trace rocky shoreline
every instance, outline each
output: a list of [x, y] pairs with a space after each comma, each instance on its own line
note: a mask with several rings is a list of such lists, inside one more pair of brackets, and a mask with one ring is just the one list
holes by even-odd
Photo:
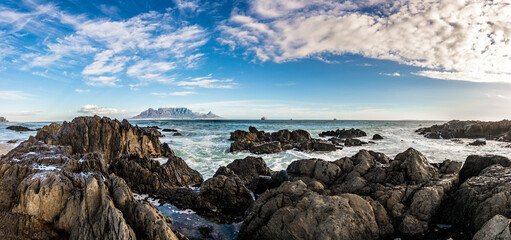
[[[236, 160], [218, 169], [213, 177], [204, 181], [200, 173], [190, 168], [182, 158], [176, 157], [170, 146], [159, 141], [158, 129], [140, 128], [129, 123], [96, 116], [75, 118], [72, 122], [54, 123], [39, 130], [37, 134], [0, 158], [0, 239], [188, 239], [187, 233], [173, 230], [173, 220], [146, 201], [135, 199], [133, 192], [149, 195], [182, 209], [190, 209], [211, 222], [222, 223], [242, 223], [238, 239], [443, 239], [510, 239], [511, 196], [511, 160], [501, 156], [469, 156], [464, 164], [448, 160], [433, 165], [417, 150], [410, 148], [392, 159], [381, 153], [363, 150], [352, 156], [330, 161], [319, 159], [302, 159], [294, 161], [283, 171], [273, 171], [267, 166], [263, 158], [251, 157]], [[270, 134], [250, 128], [249, 132], [237, 131], [230, 135], [236, 148], [242, 142], [248, 146], [238, 149], [251, 151], [256, 146], [276, 142], [280, 143], [280, 151], [287, 149], [287, 145], [307, 151], [322, 149], [308, 132], [301, 130], [291, 131], [283, 130]], [[344, 140], [362, 136], [362, 132], [353, 129], [325, 132], [324, 136]], [[167, 157], [167, 162], [162, 164], [150, 158]], [[202, 229], [204, 239], [208, 239], [207, 230]], [[333, 141], [324, 141], [333, 146], [337, 149]]]
[[504, 120], [496, 122], [470, 121], [463, 121], [453, 120], [441, 125], [435, 125], [428, 127], [417, 129], [416, 132], [428, 138], [437, 139], [467, 138], [483, 138], [489, 140], [493, 140], [505, 142], [511, 142], [511, 120]]

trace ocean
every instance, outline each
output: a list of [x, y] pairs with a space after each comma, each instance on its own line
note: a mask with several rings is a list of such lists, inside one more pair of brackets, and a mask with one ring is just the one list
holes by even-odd
[[[423, 153], [430, 162], [441, 162], [447, 159], [463, 162], [470, 154], [496, 154], [511, 157], [511, 148], [505, 148], [509, 143], [490, 141], [484, 146], [468, 146], [472, 139], [461, 139], [460, 141], [429, 139], [415, 133], [416, 129], [442, 123], [433, 121], [394, 121], [300, 120], [163, 120], [161, 121], [129, 121], [135, 125], [177, 129], [184, 136], [172, 136], [173, 132], [163, 132], [164, 136], [160, 140], [167, 143], [175, 151], [176, 155], [184, 159], [190, 167], [200, 172], [206, 179], [212, 177], [217, 169], [228, 164], [234, 160], [254, 155], [248, 152], [229, 153], [230, 133], [236, 130], [243, 130], [248, 131], [249, 126], [253, 126], [260, 130], [271, 132], [286, 129], [292, 130], [301, 129], [309, 131], [313, 138], [319, 138], [318, 134], [324, 131], [348, 128], [358, 128], [364, 130], [368, 136], [359, 139], [369, 142], [374, 134], [381, 134], [385, 139], [359, 147], [349, 147], [333, 152], [305, 152], [290, 150], [275, 154], [269, 154], [257, 155], [263, 158], [272, 170], [279, 170], [286, 169], [291, 162], [298, 159], [318, 158], [331, 161], [347, 156], [351, 156], [363, 149], [371, 150], [384, 153], [392, 158], [396, 155], [412, 147]], [[205, 226], [213, 229], [212, 235], [219, 239], [235, 239], [239, 228], [240, 224], [217, 224], [209, 222], [189, 210], [180, 210], [169, 204], [160, 204], [154, 202], [162, 212], [175, 220], [176, 230], [181, 230], [201, 236], [196, 227]], [[50, 123], [48, 122], [40, 122], [36, 123], [0, 123], [0, 146], [12, 148], [31, 135], [36, 135], [34, 131], [20, 133], [5, 129], [11, 125], [20, 125], [35, 129]], [[18, 140], [17, 144], [6, 144], [10, 140]], [[151, 200], [145, 196], [138, 196], [139, 198]], [[167, 159], [157, 159], [163, 163]]]

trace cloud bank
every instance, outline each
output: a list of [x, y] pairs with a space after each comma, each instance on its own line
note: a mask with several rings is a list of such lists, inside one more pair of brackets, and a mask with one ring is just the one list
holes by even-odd
[[511, 82], [511, 4], [506, 1], [464, 0], [447, 0], [361, 1], [293, 0], [287, 1], [255, 0], [249, 2], [250, 8], [246, 11], [233, 11], [231, 17], [216, 28], [222, 33], [217, 40], [231, 49], [240, 51], [247, 55], [252, 55], [260, 61], [285, 62], [304, 58], [317, 57], [326, 53], [338, 55], [349, 53], [371, 58], [395, 61], [404, 64], [429, 69], [424, 71], [417, 72], [416, 75], [447, 80], [458, 80], [478, 82]]

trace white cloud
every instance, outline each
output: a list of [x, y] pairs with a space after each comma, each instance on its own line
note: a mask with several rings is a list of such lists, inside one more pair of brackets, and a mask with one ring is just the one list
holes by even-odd
[[[200, 26], [177, 20], [170, 8], [163, 12], [151, 11], [118, 21], [106, 18], [92, 18], [86, 15], [75, 15], [67, 12], [52, 4], [43, 5], [27, 0], [25, 12], [4, 7], [0, 3], [0, 52], [0, 60], [10, 56], [28, 63], [23, 65], [25, 70], [34, 67], [57, 67], [63, 70], [67, 68], [84, 66], [81, 73], [87, 77], [98, 80], [103, 75], [107, 74], [120, 79], [127, 75], [141, 81], [164, 82], [172, 82], [174, 75], [168, 71], [177, 67], [184, 69], [196, 68], [204, 55], [198, 51], [209, 41], [209, 32]], [[39, 46], [29, 46], [20, 38], [3, 38], [9, 34], [17, 34], [22, 36], [30, 34], [38, 39]], [[177, 1], [178, 8], [197, 11], [198, 1]], [[118, 8], [102, 4], [97, 7], [106, 15], [113, 16], [118, 13]], [[129, 69], [141, 68], [141, 64], [145, 64], [141, 73], [135, 73]], [[150, 63], [138, 61], [145, 58], [152, 59]], [[98, 81], [91, 81], [91, 85], [106, 85], [95, 83]]]
[[185, 81], [180, 81], [176, 83], [179, 86], [191, 88], [197, 87], [204, 88], [218, 88], [229, 89], [233, 88], [236, 84], [237, 83], [234, 83], [232, 79], [222, 79], [224, 80], [214, 79], [211, 74], [207, 75], [209, 76], [193, 78]]
[[[250, 10], [245, 12], [234, 11], [230, 19], [217, 28], [221, 33], [219, 41], [234, 49], [233, 40], [238, 47], [243, 47], [245, 53], [252, 54], [261, 61], [269, 61], [282, 62], [313, 57], [327, 53], [340, 55], [345, 53], [358, 54], [371, 58], [391, 60], [404, 64], [425, 68], [438, 72], [429, 74], [440, 79], [485, 82], [503, 81], [511, 84], [511, 59], [509, 55], [511, 51], [511, 5], [503, 1], [474, 0], [470, 1], [435, 0], [427, 1], [414, 0], [398, 1], [357, 1], [295, 0], [289, 1], [255, 0], [250, 2]], [[369, 5], [377, 10], [365, 11]], [[454, 72], [454, 74], [439, 74], [439, 72]]]
[[190, 91], [180, 91], [182, 92], [177, 92], [161, 93], [151, 93], [151, 95], [158, 96], [187, 96], [197, 94], [196, 92]]
[[467, 81], [474, 82], [484, 82], [488, 83], [492, 82], [511, 83], [511, 73], [507, 74], [506, 73], [498, 74], [487, 73], [477, 72], [454, 72], [432, 71], [421, 71], [413, 73], [412, 74], [425, 77], [437, 79], [448, 80]]
[[31, 95], [23, 92], [21, 91], [0, 91], [0, 99], [9, 100], [26, 100], [30, 99]]
[[120, 110], [113, 108], [108, 108], [102, 107], [95, 105], [85, 105], [81, 107], [82, 108], [78, 111], [79, 113], [88, 114], [108, 115], [116, 115], [130, 113], [126, 110]]
[[75, 92], [80, 93], [87, 93], [91, 91], [88, 89], [75, 89]]
[[100, 76], [96, 77], [90, 77], [84, 80], [87, 85], [94, 86], [106, 86], [113, 87], [117, 86], [117, 82], [121, 81], [120, 80], [113, 76]]
[[127, 73], [128, 76], [135, 77], [143, 81], [154, 81], [162, 83], [169, 83], [175, 80], [164, 73], [166, 73], [175, 68], [176, 68], [176, 64], [173, 62], [152, 62], [149, 60], [142, 60], [133, 65], [128, 68]]
[[401, 76], [401, 74], [397, 72], [393, 73], [380, 73], [380, 75], [391, 76], [397, 77]]

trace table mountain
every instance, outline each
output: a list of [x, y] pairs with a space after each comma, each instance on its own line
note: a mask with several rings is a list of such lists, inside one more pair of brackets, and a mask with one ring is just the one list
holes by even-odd
[[147, 110], [132, 118], [134, 119], [219, 119], [220, 117], [210, 112], [206, 114], [194, 112], [187, 108], [160, 108], [157, 110], [150, 108]]

